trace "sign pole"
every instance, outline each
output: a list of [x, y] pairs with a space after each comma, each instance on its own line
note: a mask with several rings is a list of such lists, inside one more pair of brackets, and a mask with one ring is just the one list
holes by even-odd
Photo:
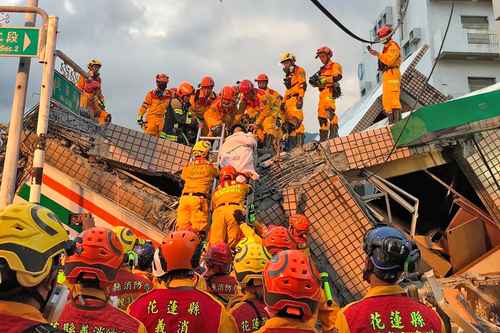
[[33, 203], [39, 203], [40, 199], [43, 171], [43, 166], [45, 158], [46, 138], [49, 117], [50, 101], [53, 89], [53, 82], [57, 32], [58, 18], [54, 16], [50, 16], [48, 22], [47, 39], [45, 51], [45, 56], [43, 68], [43, 73], [40, 92], [40, 98], [37, 127], [37, 140], [33, 158], [33, 163], [30, 194], [29, 201]]
[[[17, 176], [17, 167], [19, 155], [19, 147], [22, 128], [23, 115], [25, 107], [27, 86], [28, 85], [31, 61], [31, 57], [21, 57], [19, 63], [16, 78], [15, 88], [10, 119], [7, 144], [1, 184], [0, 185], [0, 209], [11, 203], [12, 203], [15, 191]], [[28, 13], [24, 16], [26, 20], [25, 27], [34, 27], [36, 22], [36, 13]], [[28, 6], [34, 7], [38, 7], [38, 0], [28, 0]]]

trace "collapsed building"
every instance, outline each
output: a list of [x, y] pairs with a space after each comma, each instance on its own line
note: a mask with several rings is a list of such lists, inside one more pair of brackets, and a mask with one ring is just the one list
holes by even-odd
[[[310, 248], [321, 270], [328, 272], [333, 283], [336, 300], [342, 305], [360, 298], [368, 288], [362, 277], [364, 262], [362, 247], [363, 234], [378, 222], [396, 226], [415, 239], [423, 256], [421, 271], [433, 271], [417, 282], [408, 282], [409, 289], [424, 282], [414, 293], [442, 310], [451, 321], [467, 331], [493, 331], [500, 326], [500, 151], [500, 85], [456, 100], [450, 100], [426, 82], [426, 76], [418, 70], [418, 63], [426, 51], [426, 46], [406, 60], [402, 67], [402, 103], [406, 118], [391, 127], [386, 126], [381, 105], [381, 88], [377, 89], [361, 104], [346, 112], [341, 119], [343, 136], [320, 143], [310, 143], [301, 149], [258, 162], [261, 179], [255, 184], [253, 196], [258, 220], [266, 224], [287, 224], [288, 215], [301, 211], [311, 219]], [[51, 105], [45, 160], [41, 203], [55, 211], [72, 232], [80, 232], [85, 225], [85, 217], [91, 214], [96, 224], [105, 226], [126, 225], [143, 237], [159, 242], [165, 233], [175, 227], [175, 213], [182, 187], [179, 173], [190, 159], [190, 147], [149, 136], [135, 130], [112, 124], [103, 127], [53, 101]], [[18, 174], [16, 200], [27, 200], [29, 195], [29, 177], [36, 137], [35, 129], [37, 106], [26, 115]]]

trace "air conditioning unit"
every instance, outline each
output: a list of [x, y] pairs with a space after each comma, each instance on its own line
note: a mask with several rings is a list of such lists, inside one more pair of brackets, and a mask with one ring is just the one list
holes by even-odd
[[422, 37], [422, 29], [420, 28], [415, 28], [411, 30], [409, 34], [409, 39], [410, 43], [414, 44], [418, 44]]

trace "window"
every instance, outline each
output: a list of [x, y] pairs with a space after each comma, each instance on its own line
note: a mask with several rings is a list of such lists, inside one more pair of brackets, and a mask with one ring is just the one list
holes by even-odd
[[461, 16], [461, 22], [464, 29], [480, 30], [487, 31], [489, 30], [488, 17], [486, 16]]
[[470, 91], [472, 92], [487, 87], [496, 83], [496, 79], [495, 78], [481, 77], [468, 77], [468, 82]]
[[360, 94], [361, 92], [361, 96], [365, 96], [366, 94], [366, 90], [364, 87], [362, 90], [361, 88]]

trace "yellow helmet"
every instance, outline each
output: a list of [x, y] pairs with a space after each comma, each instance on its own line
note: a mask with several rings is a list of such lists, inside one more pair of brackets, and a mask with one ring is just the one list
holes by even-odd
[[101, 68], [102, 64], [101, 61], [97, 59], [93, 59], [89, 61], [88, 66], [89, 67], [95, 65], [100, 66]]
[[16, 273], [16, 278], [19, 284], [25, 287], [33, 287], [39, 284], [52, 273], [54, 265], [58, 259], [57, 257], [65, 252], [65, 248], [69, 241], [68, 234], [55, 214], [47, 208], [31, 203], [22, 203], [20, 204], [11, 204], [0, 211], [0, 257], [6, 261], [8, 268]]
[[198, 157], [204, 157], [208, 156], [209, 152], [210, 152], [211, 146], [210, 142], [206, 141], [199, 141], [197, 142], [196, 142], [192, 149], [192, 152], [193, 156]]
[[116, 235], [117, 235], [119, 240], [123, 247], [124, 253], [126, 254], [134, 250], [135, 245], [141, 241], [138, 238], [131, 229], [128, 228], [123, 226], [118, 226], [113, 229], [113, 230]]
[[242, 286], [246, 286], [251, 280], [258, 280], [262, 281], [262, 273], [266, 264], [271, 257], [269, 253], [261, 243], [252, 238], [245, 238], [239, 242], [236, 247], [238, 251], [234, 258], [234, 268], [238, 281]]
[[291, 53], [287, 52], [283, 53], [282, 52], [280, 59], [280, 63], [282, 63], [288, 60], [291, 60], [293, 62], [297, 61], [296, 60], [295, 56]]

